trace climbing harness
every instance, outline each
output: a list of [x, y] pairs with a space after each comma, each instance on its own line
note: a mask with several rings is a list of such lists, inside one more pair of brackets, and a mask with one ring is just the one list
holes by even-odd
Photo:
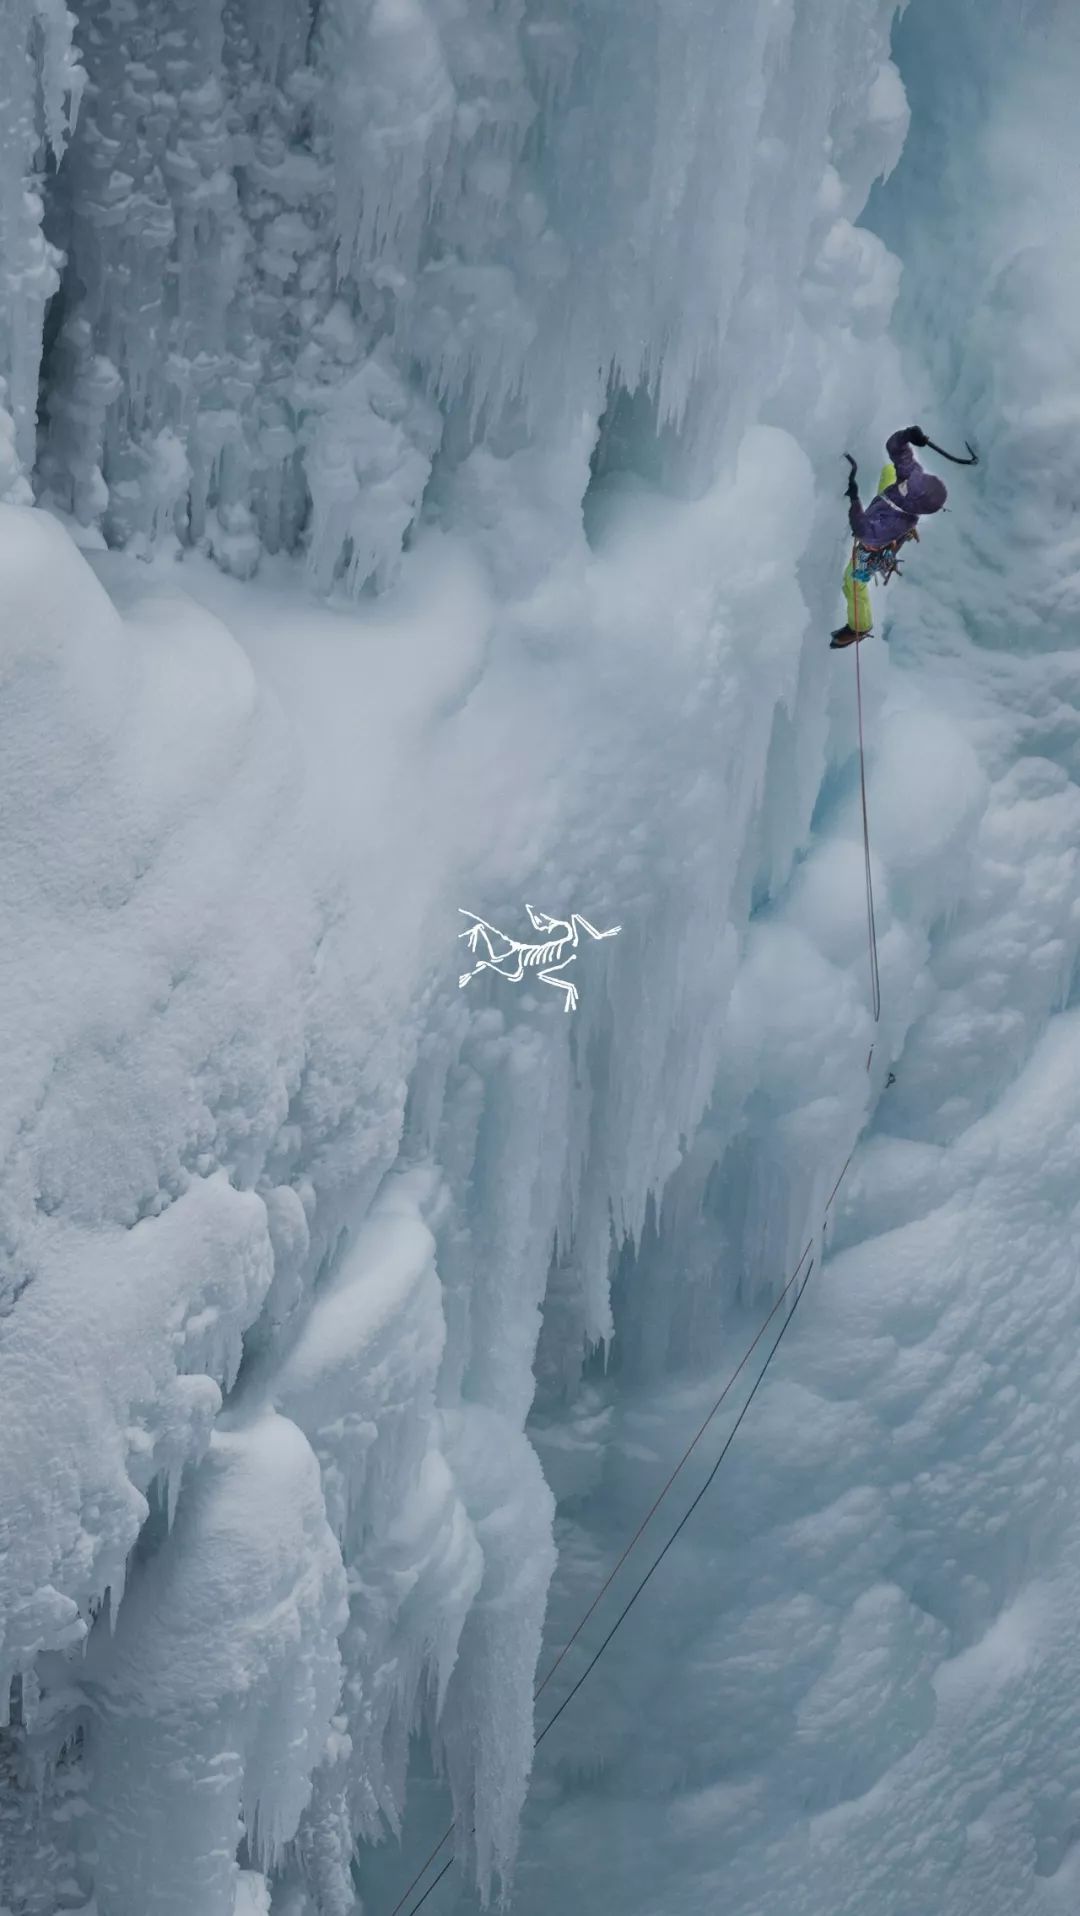
[[[570, 1651], [638, 1542], [723, 1404], [789, 1294], [795, 1292], [777, 1334], [744, 1403], [706, 1479], [648, 1567], [586, 1667], [557, 1708], [534, 1737], [534, 1749], [538, 1748], [587, 1680], [646, 1587], [711, 1486], [788, 1329], [815, 1267], [811, 1239], [740, 1361], [717, 1398], [569, 1638], [534, 1691], [534, 1704]], [[397, 1916], [454, 1833], [454, 1824], [449, 1825], [389, 1914]], [[409, 1916], [416, 1915], [454, 1864], [453, 1852], [409, 1911]], [[831, 1209], [854, 1156], [853, 1146], [823, 1208], [821, 1229], [824, 1235]]]
[[894, 539], [879, 546], [872, 546], [857, 542], [853, 552], [852, 568], [854, 577], [864, 584], [873, 579], [886, 586], [894, 576], [902, 575], [900, 556], [902, 549], [911, 541], [919, 542], [919, 534], [916, 526], [911, 526]]

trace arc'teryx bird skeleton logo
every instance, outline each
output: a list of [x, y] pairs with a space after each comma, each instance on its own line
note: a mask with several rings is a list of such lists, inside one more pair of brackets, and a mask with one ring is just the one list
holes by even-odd
[[[566, 920], [556, 919], [525, 904], [532, 927], [541, 933], [556, 934], [541, 942], [523, 942], [512, 938], [475, 914], [460, 908], [460, 912], [475, 922], [458, 936], [466, 941], [474, 956], [482, 943], [487, 953], [472, 969], [459, 975], [459, 988], [464, 988], [480, 971], [491, 970], [511, 982], [521, 982], [527, 970], [535, 970], [537, 978], [564, 992], [564, 1009], [567, 1013], [576, 1008], [579, 998], [578, 988], [572, 981], [555, 975], [576, 960], [580, 931], [597, 941], [615, 937], [621, 930], [621, 925], [601, 932], [575, 912]], [[492, 939], [499, 940], [503, 949], [495, 950]]]

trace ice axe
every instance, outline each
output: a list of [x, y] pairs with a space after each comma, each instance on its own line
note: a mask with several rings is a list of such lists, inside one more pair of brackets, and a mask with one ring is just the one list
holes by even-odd
[[926, 446], [940, 456], [953, 463], [964, 466], [976, 466], [979, 462], [979, 456], [969, 441], [965, 441], [968, 457], [955, 456], [927, 438], [925, 442]]

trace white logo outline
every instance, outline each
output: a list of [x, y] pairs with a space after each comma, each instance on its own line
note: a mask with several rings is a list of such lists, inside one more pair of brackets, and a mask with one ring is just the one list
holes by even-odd
[[[489, 970], [511, 982], [521, 982], [527, 969], [535, 970], [537, 979], [564, 992], [564, 1011], [568, 1013], [578, 1007], [579, 989], [571, 980], [554, 975], [576, 961], [580, 930], [597, 942], [620, 934], [621, 924], [601, 932], [580, 914], [572, 913], [568, 919], [557, 919], [526, 904], [525, 908], [534, 929], [542, 933], [557, 934], [542, 941], [526, 942], [516, 940], [466, 908], [457, 909], [475, 922], [458, 936], [468, 942], [471, 954], [475, 955], [482, 940], [488, 954], [471, 969], [459, 975], [459, 989], [463, 989], [479, 972]], [[497, 952], [492, 944], [492, 938], [500, 940], [505, 948]], [[510, 970], [502, 969], [512, 961], [515, 967]]]

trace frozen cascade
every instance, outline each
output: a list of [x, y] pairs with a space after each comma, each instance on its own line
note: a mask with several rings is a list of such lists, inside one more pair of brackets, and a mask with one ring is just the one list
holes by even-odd
[[[446, 515], [477, 451], [539, 445], [558, 459], [570, 424], [601, 412], [607, 390], [648, 393], [660, 421], [697, 419], [674, 463], [713, 462], [718, 436], [752, 421], [754, 380], [735, 397], [720, 365], [750, 353], [765, 382], [782, 366], [796, 311], [801, 266], [894, 151], [903, 94], [879, 78], [890, 7], [836, 7], [825, 30], [788, 7], [760, 9], [749, 33], [714, 25], [697, 0], [632, 0], [615, 25], [605, 0], [517, 0], [501, 6], [452, 0], [329, 0], [309, 18], [304, 0], [154, 0], [133, 10], [85, 0], [75, 30], [88, 84], [71, 146], [51, 186], [46, 230], [64, 250], [64, 276], [51, 314], [39, 472], [44, 495], [84, 525], [143, 552], [167, 534], [203, 547], [240, 577], [254, 571], [260, 549], [306, 549], [316, 583], [389, 581], [430, 484]], [[834, 129], [846, 185], [822, 162], [838, 100], [829, 76], [842, 55], [853, 118], [870, 137]], [[748, 259], [745, 238], [766, 204], [783, 223], [768, 254]], [[730, 203], [722, 222], [709, 218], [718, 177]], [[789, 104], [793, 72], [801, 75], [794, 152]], [[777, 168], [795, 190], [774, 194]]]
[[84, 77], [71, 45], [73, 18], [61, 0], [5, 0], [0, 16], [5, 68], [0, 99], [0, 335], [0, 500], [26, 502], [32, 497], [26, 475], [34, 460], [36, 404], [46, 303], [58, 288], [60, 258], [43, 233], [41, 180], [45, 152], [58, 161], [79, 106]]
[[[1080, 1866], [1080, 1729], [1071, 1651], [1080, 1551], [1069, 1491], [1075, 1455], [1076, 783], [1072, 233], [1046, 155], [1074, 157], [1080, 33], [1059, 0], [912, 0], [753, 7], [647, 0], [108, 0], [0, 0], [6, 64], [0, 103], [0, 955], [6, 1067], [0, 1099], [0, 1907], [6, 1916], [351, 1916], [390, 1908], [452, 1811], [460, 1869], [438, 1895], [463, 1911], [511, 1883], [514, 1910], [707, 1910], [1003, 1916], [1073, 1907]], [[529, 1784], [537, 1659], [563, 1639], [805, 1239], [838, 1168], [866, 1125], [816, 1287], [710, 1507]], [[850, 673], [822, 652], [841, 556], [838, 448], [872, 458], [886, 429], [920, 413], [979, 434], [988, 464], [931, 531], [865, 665], [885, 1015], [876, 1036], [869, 1014]], [[622, 930], [578, 955], [575, 1017], [542, 984], [458, 983], [460, 906], [518, 932], [525, 900]]]
[[[1074, 1615], [1080, 1552], [1073, 1474], [1077, 1454], [1076, 962], [1080, 943], [1074, 434], [1076, 232], [1055, 183], [1075, 170], [1080, 33], [1065, 7], [909, 8], [894, 44], [912, 108], [912, 138], [868, 217], [906, 267], [892, 331], [906, 346], [907, 404], [937, 438], [970, 430], [986, 461], [974, 485], [954, 478], [948, 536], [929, 535], [888, 611], [889, 672], [866, 658], [874, 704], [871, 787], [886, 1007], [884, 1041], [897, 1073], [847, 1181], [828, 1261], [711, 1504], [609, 1654], [574, 1728], [544, 1747], [519, 1860], [514, 1909], [729, 1910], [740, 1916], [878, 1910], [897, 1916], [1070, 1910], [1080, 1881], [1080, 1755]], [[615, 1304], [617, 1382], [584, 1388], [575, 1418], [541, 1405], [533, 1434], [563, 1505], [549, 1635], [561, 1642], [716, 1391], [699, 1349], [741, 1351], [758, 1321], [741, 1273], [791, 1268], [786, 1191], [822, 1161], [821, 1130], [850, 1048], [830, 959], [860, 979], [857, 819], [851, 788], [832, 775], [822, 789], [810, 855], [747, 938], [713, 1102], [636, 1262], [620, 1273]]]

